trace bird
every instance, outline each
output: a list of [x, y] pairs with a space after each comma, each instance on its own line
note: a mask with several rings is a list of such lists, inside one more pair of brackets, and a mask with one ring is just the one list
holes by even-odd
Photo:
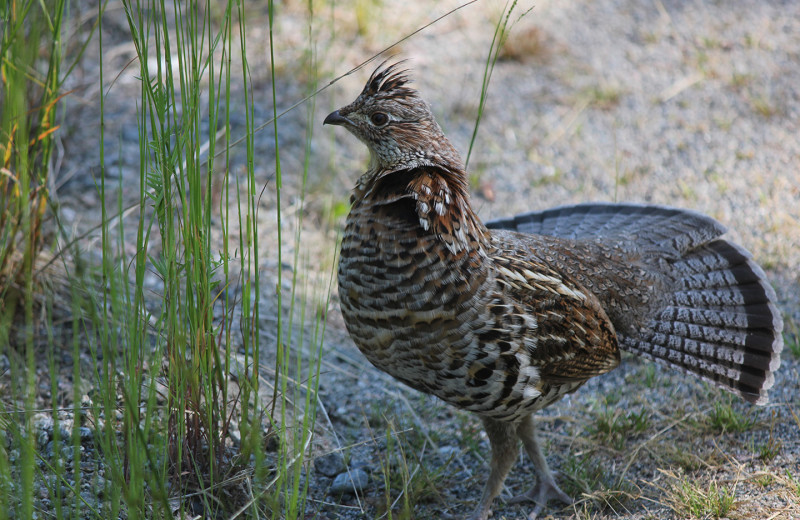
[[760, 406], [766, 403], [780, 363], [782, 321], [774, 290], [748, 250], [722, 237], [727, 228], [712, 218], [691, 210], [632, 202], [612, 203], [589, 202], [536, 211], [483, 223], [472, 206], [465, 164], [436, 121], [431, 108], [411, 85], [410, 73], [400, 62], [384, 62], [372, 73], [357, 99], [327, 116], [322, 124], [342, 126], [367, 146], [370, 156], [368, 168], [355, 183], [340, 245], [338, 271], [338, 298], [345, 325], [356, 346], [374, 366], [413, 388], [480, 416], [492, 450], [488, 478], [470, 520], [486, 520], [522, 445], [536, 470], [536, 485], [510, 502], [534, 502], [529, 519], [537, 518], [551, 500], [572, 503], [550, 470], [535, 431], [534, 414], [620, 364], [622, 349], [694, 375]]

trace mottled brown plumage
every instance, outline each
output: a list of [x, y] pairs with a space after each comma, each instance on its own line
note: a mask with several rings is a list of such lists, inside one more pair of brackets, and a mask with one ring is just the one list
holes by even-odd
[[766, 401], [782, 348], [780, 315], [774, 304], [774, 294], [763, 273], [742, 248], [719, 238], [725, 228], [705, 215], [671, 208], [630, 204], [591, 204], [566, 207], [483, 224], [471, 208], [464, 164], [437, 124], [428, 106], [409, 85], [405, 72], [391, 66], [377, 69], [356, 101], [327, 116], [324, 123], [342, 125], [368, 146], [372, 163], [356, 184], [342, 242], [339, 269], [339, 294], [343, 318], [356, 345], [374, 365], [412, 387], [481, 416], [492, 446], [491, 474], [472, 518], [485, 520], [516, 457], [519, 439], [534, 463], [539, 483], [519, 499], [536, 501], [533, 519], [549, 499], [570, 500], [556, 484], [535, 437], [532, 413], [574, 391], [588, 380], [618, 366], [621, 347], [690, 372], [762, 405]]

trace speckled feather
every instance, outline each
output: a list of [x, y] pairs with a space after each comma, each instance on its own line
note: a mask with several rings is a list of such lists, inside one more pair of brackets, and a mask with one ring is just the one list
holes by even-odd
[[[620, 361], [614, 329], [596, 297], [541, 260], [537, 261], [529, 249], [510, 248], [508, 243], [495, 237], [466, 208], [464, 190], [448, 188], [441, 172], [422, 167], [416, 171], [383, 176], [366, 198], [357, 192], [343, 237], [339, 269], [341, 308], [351, 336], [372, 363], [415, 388], [431, 393], [456, 406], [492, 417], [511, 420], [544, 406], [566, 390], [573, 390], [590, 377], [614, 368]], [[554, 383], [568, 385], [566, 389], [553, 388]]]
[[620, 346], [697, 375], [757, 403], [765, 403], [782, 346], [780, 314], [765, 275], [742, 248], [719, 238], [725, 228], [702, 214], [671, 208], [630, 204], [592, 204], [564, 207], [483, 224], [471, 208], [463, 162], [402, 70], [379, 66], [356, 101], [329, 115], [324, 122], [343, 126], [365, 143], [372, 154], [369, 169], [357, 181], [342, 241], [338, 276], [341, 310], [351, 337], [372, 364], [414, 388], [431, 394], [458, 407], [481, 415], [492, 443], [491, 473], [473, 519], [485, 519], [516, 454], [516, 438], [521, 439], [539, 474], [539, 484], [524, 497], [538, 502], [533, 518], [549, 498], [568, 499], [555, 483], [533, 433], [531, 413], [574, 391], [589, 379], [613, 369], [620, 363]]

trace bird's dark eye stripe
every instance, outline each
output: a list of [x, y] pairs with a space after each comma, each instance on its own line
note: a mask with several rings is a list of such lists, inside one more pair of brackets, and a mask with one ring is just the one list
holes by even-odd
[[382, 126], [388, 123], [389, 119], [388, 115], [382, 112], [375, 112], [369, 117], [372, 123], [377, 126]]

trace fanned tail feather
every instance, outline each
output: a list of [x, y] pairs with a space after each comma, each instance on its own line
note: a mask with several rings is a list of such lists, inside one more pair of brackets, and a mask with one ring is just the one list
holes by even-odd
[[729, 242], [718, 239], [688, 253], [673, 265], [673, 274], [678, 280], [680, 289], [671, 294], [670, 302], [638, 337], [622, 337], [622, 347], [699, 375], [704, 379], [731, 390], [750, 402], [761, 404], [767, 403], [767, 393], [774, 383], [774, 373], [780, 365], [780, 353], [782, 349], [782, 318], [775, 304], [775, 294], [764, 273], [745, 250]]
[[767, 403], [767, 393], [774, 383], [774, 373], [780, 365], [780, 353], [783, 348], [781, 315], [775, 303], [776, 296], [763, 271], [744, 248], [719, 238], [726, 228], [711, 218], [696, 212], [655, 205], [593, 203], [561, 207], [488, 222], [487, 227], [570, 239], [621, 240], [634, 243], [642, 252], [658, 254], [676, 290], [666, 297], [667, 304], [635, 335], [618, 334], [621, 347], [693, 374], [736, 393], [751, 403], [762, 404]]

